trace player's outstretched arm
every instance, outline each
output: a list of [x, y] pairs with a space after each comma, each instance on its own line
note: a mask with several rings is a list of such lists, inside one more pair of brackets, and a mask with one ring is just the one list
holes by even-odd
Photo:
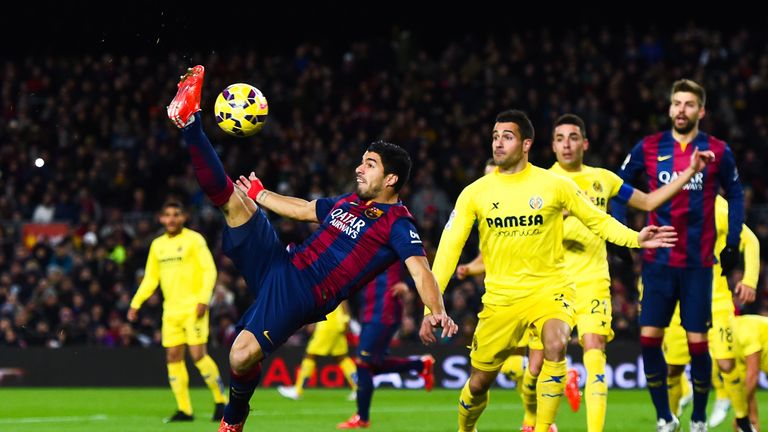
[[419, 335], [423, 343], [428, 344], [437, 342], [432, 330], [438, 328], [442, 328], [441, 337], [451, 337], [458, 331], [458, 327], [446, 313], [441, 293], [438, 286], [436, 278], [430, 269], [426, 257], [422, 256], [411, 256], [405, 260], [406, 266], [415, 283], [419, 295], [425, 305], [431, 312], [424, 316], [420, 330]]
[[638, 241], [641, 248], [653, 249], [658, 248], [670, 248], [674, 246], [677, 241], [677, 234], [673, 226], [663, 226], [659, 227], [652, 225], [650, 225], [643, 228], [638, 234]]
[[695, 174], [701, 172], [707, 165], [715, 160], [714, 152], [708, 150], [704, 151], [700, 151], [696, 147], [690, 158], [690, 165], [671, 182], [652, 192], [648, 193], [635, 189], [629, 199], [628, 204], [638, 209], [646, 211], [652, 211], [656, 209], [675, 195], [682, 190]]
[[284, 196], [265, 189], [260, 179], [256, 176], [254, 172], [251, 172], [248, 178], [241, 176], [235, 183], [238, 190], [244, 193], [257, 204], [283, 217], [306, 222], [318, 222], [316, 211], [316, 201], [308, 201], [300, 198]]

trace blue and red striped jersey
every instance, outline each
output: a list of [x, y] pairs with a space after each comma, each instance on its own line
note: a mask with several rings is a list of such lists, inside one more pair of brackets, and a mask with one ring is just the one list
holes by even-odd
[[715, 220], [715, 197], [722, 186], [730, 208], [735, 210], [729, 213], [729, 230], [726, 243], [738, 246], [744, 215], [743, 192], [733, 154], [725, 142], [701, 132], [685, 147], [675, 140], [670, 130], [645, 137], [633, 148], [621, 167], [619, 174], [625, 182], [629, 182], [642, 172], [646, 174], [650, 192], [672, 181], [689, 166], [691, 155], [694, 149], [714, 151], [715, 161], [707, 165], [703, 171], [694, 175], [678, 194], [648, 215], [648, 223], [654, 225], [672, 225], [677, 232], [678, 240], [674, 248], [646, 249], [643, 255], [643, 260], [676, 267], [710, 267], [715, 263], [714, 246], [716, 237]]
[[370, 281], [398, 260], [403, 261], [412, 256], [426, 256], [412, 216], [402, 203], [388, 204], [361, 201], [355, 194], [348, 194], [337, 197], [317, 199], [316, 212], [320, 225], [310, 238], [290, 252], [291, 261], [302, 277], [310, 284], [317, 304], [323, 313], [329, 313], [344, 299], [356, 293]]
[[389, 268], [367, 284], [358, 296], [360, 321], [362, 323], [369, 323], [374, 322], [391, 325], [400, 323], [402, 318], [403, 310], [403, 302], [401, 298], [392, 288], [395, 284], [404, 280], [404, 269], [402, 263], [398, 262], [389, 267]]

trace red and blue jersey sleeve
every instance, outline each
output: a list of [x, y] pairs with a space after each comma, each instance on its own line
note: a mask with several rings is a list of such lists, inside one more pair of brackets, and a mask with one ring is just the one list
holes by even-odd
[[729, 245], [738, 246], [744, 218], [744, 195], [738, 172], [736, 165], [734, 156], [727, 144], [720, 159], [720, 168], [718, 174], [719, 182], [725, 192], [725, 196], [728, 202], [729, 213], [728, 214], [728, 232], [726, 242]]
[[390, 235], [390, 246], [394, 249], [401, 261], [403, 261], [412, 256], [425, 256], [426, 254], [421, 240], [417, 230], [412, 220], [406, 217], [402, 217], [393, 223]]

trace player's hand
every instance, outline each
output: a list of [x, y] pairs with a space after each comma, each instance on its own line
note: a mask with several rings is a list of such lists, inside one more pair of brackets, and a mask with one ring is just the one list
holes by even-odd
[[673, 226], [663, 226], [659, 227], [652, 225], [650, 225], [645, 227], [639, 232], [638, 237], [639, 244], [641, 248], [647, 248], [651, 249], [660, 248], [670, 248], [674, 246], [677, 240], [677, 234]]
[[134, 308], [130, 308], [127, 312], [127, 319], [129, 322], [133, 322], [137, 319], [138, 315], [138, 309]]
[[456, 334], [458, 330], [458, 327], [448, 315], [444, 313], [438, 314], [431, 314], [431, 313], [424, 316], [419, 333], [420, 338], [424, 344], [428, 345], [436, 342], [437, 341], [434, 334], [434, 329], [438, 328], [442, 328], [441, 338], [450, 337]]
[[196, 307], [196, 317], [199, 319], [203, 317], [206, 312], [208, 308], [208, 304], [198, 303]]
[[455, 274], [457, 279], [462, 280], [466, 278], [469, 274], [469, 266], [465, 264], [461, 264], [456, 267], [456, 272]]
[[257, 198], [259, 193], [265, 189], [260, 179], [256, 176], [254, 172], [251, 172], [248, 178], [242, 175], [236, 180], [235, 184], [242, 192], [246, 193], [248, 197], [255, 201]]
[[739, 303], [742, 304], [748, 304], [754, 302], [756, 295], [756, 289], [740, 281], [735, 285], [734, 292]]
[[693, 171], [697, 173], [701, 171], [705, 168], [707, 164], [715, 161], [715, 155], [713, 151], [707, 150], [701, 151], [697, 148], [695, 148], [690, 158], [690, 167]]
[[737, 246], [731, 245], [726, 245], [724, 249], [720, 252], [720, 263], [722, 270], [721, 275], [728, 276], [736, 267], [738, 263], [739, 259], [739, 250]]

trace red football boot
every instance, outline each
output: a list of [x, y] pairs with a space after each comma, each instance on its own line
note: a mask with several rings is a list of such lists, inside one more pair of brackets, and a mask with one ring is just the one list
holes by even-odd
[[347, 420], [337, 425], [337, 429], [341, 429], [344, 430], [349, 429], [353, 429], [368, 428], [370, 425], [370, 421], [366, 421], [362, 420], [358, 414], [355, 414]]
[[182, 128], [188, 124], [189, 119], [192, 115], [200, 110], [201, 93], [204, 75], [204, 66], [198, 65], [189, 69], [181, 78], [176, 95], [170, 104], [167, 108], [168, 116], [171, 120], [178, 128]]

